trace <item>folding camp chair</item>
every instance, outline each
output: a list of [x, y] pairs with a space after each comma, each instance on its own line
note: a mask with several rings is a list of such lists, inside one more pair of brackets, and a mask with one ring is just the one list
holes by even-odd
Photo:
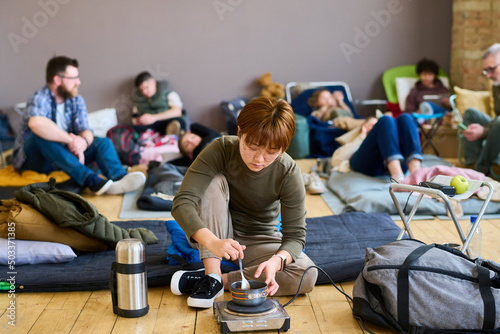
[[[392, 68], [385, 71], [382, 77], [382, 81], [388, 102], [394, 104], [398, 104], [401, 111], [404, 111], [406, 99], [410, 91], [414, 86], [415, 82], [419, 80], [416, 70], [416, 65], [405, 65]], [[426, 115], [418, 113], [413, 113], [412, 115], [417, 123], [419, 129], [422, 134], [422, 152], [429, 146], [430, 146], [436, 155], [440, 157], [440, 155], [432, 140], [443, 120], [445, 113], [443, 112], [439, 112], [430, 115]], [[449, 80], [444, 70], [440, 69], [438, 75], [438, 77], [446, 87], [449, 87]], [[424, 124], [429, 121], [429, 124]]]

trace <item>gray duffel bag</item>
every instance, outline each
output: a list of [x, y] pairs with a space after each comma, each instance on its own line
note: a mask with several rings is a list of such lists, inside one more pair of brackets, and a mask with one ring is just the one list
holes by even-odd
[[375, 249], [366, 249], [365, 264], [353, 287], [353, 315], [366, 321], [387, 327], [401, 333], [500, 333], [500, 308], [496, 310], [496, 304], [500, 302], [500, 265], [493, 261], [478, 259], [472, 260], [458, 250], [437, 244], [427, 245], [417, 240], [407, 239], [390, 243]]

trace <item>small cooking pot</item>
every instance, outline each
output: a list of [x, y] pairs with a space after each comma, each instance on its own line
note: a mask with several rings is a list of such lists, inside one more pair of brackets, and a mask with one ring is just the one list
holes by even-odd
[[264, 282], [253, 280], [249, 280], [250, 289], [245, 290], [241, 289], [241, 281], [237, 281], [232, 283], [230, 288], [232, 300], [234, 303], [243, 306], [256, 306], [260, 305], [266, 301], [267, 293], [267, 284]]

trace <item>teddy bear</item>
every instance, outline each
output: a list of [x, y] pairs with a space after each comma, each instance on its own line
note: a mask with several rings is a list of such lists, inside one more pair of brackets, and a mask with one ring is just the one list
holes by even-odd
[[268, 72], [257, 79], [257, 83], [262, 87], [261, 89], [260, 96], [279, 98], [284, 98], [285, 96], [284, 88], [285, 88], [283, 84], [279, 83], [273, 83], [272, 80], [271, 74]]

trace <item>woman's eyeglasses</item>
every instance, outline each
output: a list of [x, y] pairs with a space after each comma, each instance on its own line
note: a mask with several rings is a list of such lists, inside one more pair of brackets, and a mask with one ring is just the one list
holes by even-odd
[[256, 159], [261, 156], [262, 156], [265, 161], [267, 162], [271, 162], [275, 160], [281, 153], [281, 150], [275, 151], [271, 151], [271, 152], [261, 148], [251, 147], [245, 143], [243, 142], [242, 141], [243, 147], [243, 154], [248, 158], [252, 158]]

